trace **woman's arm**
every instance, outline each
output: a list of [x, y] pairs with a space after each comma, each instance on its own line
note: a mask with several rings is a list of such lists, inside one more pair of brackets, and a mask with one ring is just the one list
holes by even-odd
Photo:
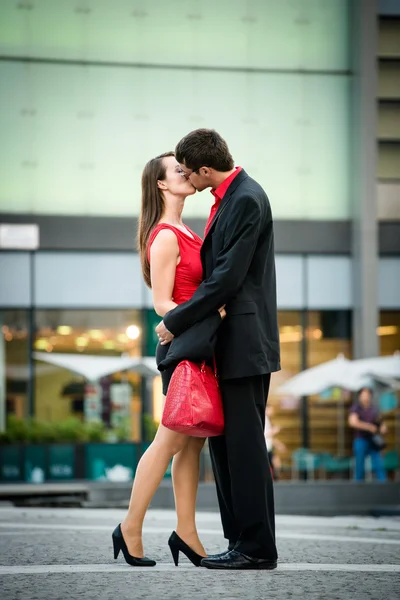
[[171, 230], [163, 229], [158, 234], [151, 245], [150, 254], [150, 274], [152, 289], [153, 302], [155, 311], [161, 318], [167, 313], [178, 305], [172, 300], [176, 271], [176, 267], [179, 262], [179, 247], [176, 235]]
[[352, 428], [365, 431], [372, 433], [376, 433], [378, 429], [376, 425], [369, 423], [363, 421], [359, 419], [358, 415], [355, 413], [353, 413], [349, 415], [348, 422], [349, 426]]

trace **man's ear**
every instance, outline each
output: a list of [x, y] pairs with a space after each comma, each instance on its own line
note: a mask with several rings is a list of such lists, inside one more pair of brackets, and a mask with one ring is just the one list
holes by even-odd
[[163, 190], [167, 189], [167, 186], [165, 182], [161, 180], [157, 180], [157, 186], [159, 189], [163, 189]]
[[199, 170], [199, 174], [203, 175], [201, 176], [209, 177], [212, 175], [212, 171], [213, 171], [210, 167], [204, 166], [206, 167], [201, 167]]

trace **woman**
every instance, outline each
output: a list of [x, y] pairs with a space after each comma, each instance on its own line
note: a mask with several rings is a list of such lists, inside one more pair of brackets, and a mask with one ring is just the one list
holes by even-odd
[[[180, 303], [188, 301], [202, 280], [202, 267], [200, 258], [201, 238], [183, 224], [181, 215], [186, 197], [194, 194], [196, 190], [184, 175], [172, 152], [168, 152], [151, 160], [145, 166], [142, 177], [142, 203], [139, 224], [139, 250], [145, 282], [152, 290], [155, 311], [161, 317]], [[195, 521], [195, 509], [199, 475], [200, 454], [205, 440], [201, 438], [194, 438], [171, 431], [160, 424], [155, 439], [139, 461], [133, 486], [128, 512], [122, 523], [113, 532], [114, 558], [122, 550], [126, 562], [133, 566], [155, 566], [155, 561], [144, 557], [142, 541], [142, 527], [147, 508], [165, 473], [173, 456], [172, 476], [178, 525], [168, 541], [176, 566], [180, 550], [198, 567], [202, 558], [207, 556], [198, 536]], [[163, 395], [166, 395], [173, 368], [162, 372]], [[158, 345], [156, 352], [157, 365], [165, 356], [170, 345]], [[219, 311], [224, 317], [224, 309]]]
[[375, 433], [385, 434], [387, 431], [387, 427], [382, 421], [379, 411], [372, 403], [372, 391], [368, 388], [362, 388], [358, 394], [358, 401], [351, 407], [348, 422], [350, 427], [354, 429], [355, 435], [353, 447], [355, 458], [355, 479], [358, 481], [363, 481], [365, 477], [365, 459], [370, 454], [373, 469], [378, 481], [386, 481], [386, 474], [381, 454], [379, 450], [374, 446], [372, 438]]

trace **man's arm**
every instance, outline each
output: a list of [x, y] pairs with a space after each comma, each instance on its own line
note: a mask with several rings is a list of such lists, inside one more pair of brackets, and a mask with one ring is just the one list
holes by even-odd
[[251, 263], [258, 240], [261, 223], [261, 209], [257, 201], [251, 197], [244, 198], [226, 209], [231, 211], [225, 234], [224, 246], [217, 257], [216, 265], [210, 277], [201, 283], [191, 299], [167, 313], [164, 318], [165, 327], [175, 336], [179, 335], [193, 324], [204, 319], [208, 314], [226, 304], [235, 295], [242, 285]]

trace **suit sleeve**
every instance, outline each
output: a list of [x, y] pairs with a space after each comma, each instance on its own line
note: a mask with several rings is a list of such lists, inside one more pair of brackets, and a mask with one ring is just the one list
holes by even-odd
[[250, 197], [243, 197], [225, 210], [230, 210], [229, 220], [226, 227], [223, 247], [217, 256], [216, 265], [210, 277], [202, 282], [190, 300], [178, 306], [164, 316], [164, 322], [168, 330], [176, 336], [180, 335], [185, 330], [231, 300], [242, 286], [252, 260], [257, 243], [261, 224], [261, 210], [257, 201]]

